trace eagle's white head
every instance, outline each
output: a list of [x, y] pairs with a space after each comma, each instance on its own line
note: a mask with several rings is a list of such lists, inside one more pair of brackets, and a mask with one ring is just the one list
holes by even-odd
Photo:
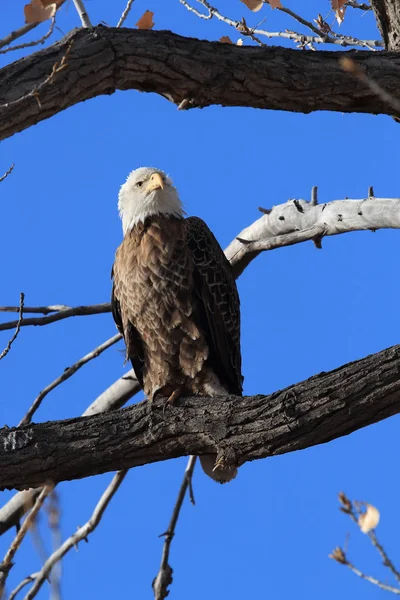
[[144, 222], [147, 217], [160, 214], [178, 217], [182, 217], [184, 213], [183, 208], [176, 189], [173, 185], [171, 179], [162, 171], [158, 169], [150, 167], [141, 167], [131, 172], [126, 181], [120, 188], [118, 206], [123, 228], [124, 235], [134, 227], [138, 222]]

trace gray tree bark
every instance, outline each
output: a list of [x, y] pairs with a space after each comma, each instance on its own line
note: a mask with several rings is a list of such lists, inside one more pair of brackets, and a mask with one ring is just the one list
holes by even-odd
[[151, 407], [145, 402], [120, 410], [92, 416], [0, 430], [0, 489], [11, 488], [22, 489], [137, 466], [181, 456], [216, 453], [227, 464], [241, 465], [246, 462], [305, 448], [330, 441], [400, 412], [400, 346], [395, 346], [379, 353], [349, 364], [328, 373], [322, 373], [305, 381], [268, 396], [207, 398], [199, 397], [182, 399], [177, 405], [167, 409], [163, 418], [163, 399], [156, 401]]
[[[306, 113], [318, 110], [394, 115], [394, 111], [361, 82], [342, 70], [338, 60], [344, 53], [322, 51], [308, 52], [277, 47], [244, 47], [181, 37], [168, 31], [150, 31], [112, 28], [97, 26], [93, 30], [83, 29], [73, 31], [56, 44], [13, 63], [0, 70], [0, 139], [4, 139], [62, 111], [70, 106], [97, 96], [129, 89], [157, 93], [179, 106], [184, 102], [185, 108], [204, 107], [217, 104], [224, 106], [241, 106]], [[385, 89], [392, 90], [400, 87], [400, 54], [383, 52], [349, 51], [344, 54], [352, 58], [367, 70], [369, 76]]]

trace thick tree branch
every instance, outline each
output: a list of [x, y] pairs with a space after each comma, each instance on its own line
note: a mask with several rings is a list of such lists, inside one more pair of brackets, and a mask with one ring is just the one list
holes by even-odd
[[[75, 104], [103, 94], [111, 94], [116, 90], [133, 89], [160, 94], [178, 106], [184, 101], [187, 108], [208, 106], [218, 104], [225, 106], [244, 106], [309, 113], [316, 110], [389, 114], [394, 113], [361, 82], [355, 81], [339, 67], [337, 52], [306, 52], [276, 47], [261, 48], [236, 46], [181, 37], [171, 32], [136, 30], [98, 26], [72, 32], [56, 44], [7, 66], [0, 71], [0, 139], [4, 139]], [[384, 88], [398, 89], [400, 56], [396, 54], [353, 51], [346, 53], [368, 70], [368, 75]]]
[[371, 0], [371, 5], [375, 15], [378, 27], [384, 41], [385, 48], [390, 51], [400, 51], [400, 7], [399, 0]]
[[21, 489], [46, 483], [80, 478], [108, 471], [124, 469], [186, 455], [216, 454], [227, 464], [240, 465], [248, 461], [302, 449], [337, 438], [400, 412], [400, 345], [320, 375], [268, 396], [207, 398], [199, 397], [182, 399], [176, 407], [171, 407], [163, 418], [164, 399], [159, 399], [149, 407], [146, 401], [121, 410], [93, 416], [0, 430], [0, 489], [11, 488]]

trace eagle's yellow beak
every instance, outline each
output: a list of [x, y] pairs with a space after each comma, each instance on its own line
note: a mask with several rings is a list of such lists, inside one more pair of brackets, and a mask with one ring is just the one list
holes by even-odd
[[147, 186], [147, 191], [151, 191], [164, 188], [164, 182], [162, 176], [158, 173], [153, 173], [150, 178], [149, 182]]

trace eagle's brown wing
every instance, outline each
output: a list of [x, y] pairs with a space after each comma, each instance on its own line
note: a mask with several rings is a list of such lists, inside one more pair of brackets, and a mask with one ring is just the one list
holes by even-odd
[[196, 303], [197, 321], [206, 336], [209, 349], [209, 363], [221, 381], [232, 394], [241, 395], [243, 379], [241, 372], [240, 330], [240, 302], [230, 263], [225, 256], [218, 242], [204, 221], [196, 217], [190, 217], [185, 220], [187, 231], [187, 244], [193, 258], [194, 272], [194, 293], [198, 300]]
[[[143, 344], [140, 335], [129, 320], [127, 324], [126, 330], [124, 333], [123, 323], [119, 299], [116, 297], [115, 290], [115, 284], [113, 280], [111, 299], [111, 307], [114, 320], [118, 330], [124, 337], [125, 342], [127, 349], [127, 353], [130, 359], [136, 376], [141, 387], [143, 388], [144, 351], [143, 348]], [[114, 268], [111, 274], [112, 280], [114, 276]]]

